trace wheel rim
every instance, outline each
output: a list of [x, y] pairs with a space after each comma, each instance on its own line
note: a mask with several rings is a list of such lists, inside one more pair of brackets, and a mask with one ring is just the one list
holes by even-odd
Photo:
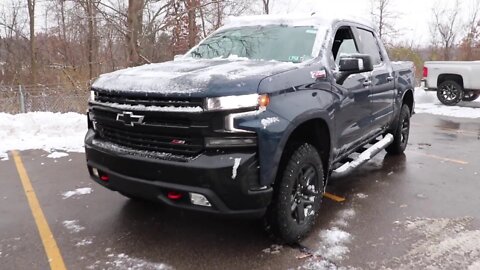
[[294, 187], [292, 191], [291, 198], [291, 216], [297, 223], [301, 225], [305, 223], [309, 218], [315, 215], [315, 210], [314, 206], [317, 199], [319, 193], [318, 182], [318, 173], [314, 165], [310, 164], [306, 164], [300, 169], [295, 182]]
[[455, 101], [458, 97], [459, 95], [458, 90], [455, 85], [451, 84], [447, 84], [443, 86], [441, 90], [441, 95], [444, 99], [445, 100], [451, 102], [451, 101]]
[[402, 146], [406, 145], [408, 143], [409, 133], [410, 124], [409, 117], [407, 116], [403, 118], [401, 126], [401, 142]]

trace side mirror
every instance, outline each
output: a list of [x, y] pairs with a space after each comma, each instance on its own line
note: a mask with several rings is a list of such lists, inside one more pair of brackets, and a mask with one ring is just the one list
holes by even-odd
[[346, 79], [351, 75], [361, 73], [373, 71], [373, 65], [372, 61], [371, 56], [362, 54], [356, 54], [352, 55], [344, 55], [340, 56], [339, 67], [340, 74], [337, 79], [337, 84], [343, 84]]

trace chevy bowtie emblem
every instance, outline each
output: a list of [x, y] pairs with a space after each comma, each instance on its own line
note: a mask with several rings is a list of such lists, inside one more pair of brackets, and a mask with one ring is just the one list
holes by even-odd
[[132, 126], [133, 127], [134, 125], [138, 125], [142, 124], [145, 116], [137, 115], [135, 115], [131, 112], [122, 112], [124, 113], [119, 113], [117, 114], [116, 121], [122, 122], [126, 125]]

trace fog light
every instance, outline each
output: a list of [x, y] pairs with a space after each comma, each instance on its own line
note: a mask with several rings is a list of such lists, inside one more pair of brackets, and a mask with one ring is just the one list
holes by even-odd
[[207, 148], [224, 147], [243, 147], [254, 146], [258, 143], [256, 137], [234, 138], [224, 138], [220, 137], [218, 138], [206, 138], [205, 141], [205, 145]]
[[192, 204], [201, 206], [210, 207], [211, 207], [211, 205], [207, 198], [204, 195], [196, 193], [190, 193], [190, 200]]
[[97, 168], [92, 168], [92, 173], [96, 178], [100, 178], [99, 173]]

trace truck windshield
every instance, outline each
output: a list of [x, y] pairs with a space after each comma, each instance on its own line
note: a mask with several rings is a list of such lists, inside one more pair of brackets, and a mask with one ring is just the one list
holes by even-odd
[[231, 29], [214, 34], [202, 42], [191, 52], [189, 56], [196, 58], [208, 59], [219, 58], [240, 57], [255, 60], [273, 60], [287, 62], [299, 63], [312, 58], [312, 53], [317, 31], [316, 27], [310, 26], [300, 26], [296, 27], [286, 26], [256, 26], [254, 27], [246, 27]]

